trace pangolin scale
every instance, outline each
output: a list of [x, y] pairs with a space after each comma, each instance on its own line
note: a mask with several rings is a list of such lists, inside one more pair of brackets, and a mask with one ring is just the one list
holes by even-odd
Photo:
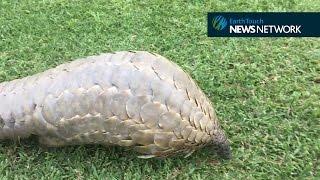
[[183, 153], [188, 154], [206, 145], [213, 145], [222, 157], [230, 158], [231, 153], [229, 143], [223, 131], [220, 127], [215, 113], [210, 101], [191, 78], [180, 67], [159, 55], [142, 51], [121, 51], [123, 52], [108, 53], [79, 59], [35, 75], [0, 84], [0, 139], [7, 139], [26, 138], [32, 134], [39, 137], [39, 142], [48, 146], [58, 146], [82, 144], [94, 144], [115, 145], [131, 147], [145, 157], [165, 157], [171, 155]]

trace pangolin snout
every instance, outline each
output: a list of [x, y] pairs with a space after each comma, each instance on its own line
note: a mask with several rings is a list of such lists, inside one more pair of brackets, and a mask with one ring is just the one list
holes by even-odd
[[220, 132], [213, 140], [213, 147], [218, 156], [224, 159], [228, 160], [232, 158], [232, 153], [229, 140], [228, 140], [226, 135], [221, 131]]

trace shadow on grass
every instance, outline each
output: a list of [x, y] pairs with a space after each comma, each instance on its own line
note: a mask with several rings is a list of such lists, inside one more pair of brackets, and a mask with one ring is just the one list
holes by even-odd
[[157, 171], [160, 169], [171, 167], [171, 168], [185, 166], [195, 166], [206, 163], [214, 166], [226, 162], [218, 157], [213, 150], [213, 148], [209, 146], [195, 152], [189, 157], [185, 159], [184, 154], [166, 158], [159, 158], [141, 159], [137, 157], [139, 154], [130, 149], [122, 147], [114, 146], [109, 147], [101, 145], [83, 145], [60, 147], [46, 147], [38, 143], [38, 140], [36, 136], [32, 136], [32, 137], [18, 141], [11, 141], [7, 140], [0, 143], [0, 150], [1, 156], [11, 161], [22, 163], [30, 160], [35, 163], [44, 165], [49, 163], [54, 166], [70, 166], [75, 168], [78, 166], [88, 166], [88, 162], [92, 166], [100, 168], [109, 168], [113, 166], [123, 169], [135, 167], [147, 167], [152, 171]]

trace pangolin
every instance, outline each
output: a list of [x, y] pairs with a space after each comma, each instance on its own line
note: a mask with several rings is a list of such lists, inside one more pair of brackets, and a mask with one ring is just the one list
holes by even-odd
[[0, 84], [0, 139], [10, 139], [25, 138], [36, 134], [41, 144], [53, 147], [82, 144], [92, 144], [115, 145], [129, 147], [140, 153], [141, 157], [165, 157], [177, 154], [183, 154], [187, 155], [206, 145], [212, 145], [218, 154], [224, 158], [230, 158], [231, 154], [229, 142], [219, 124], [214, 110], [210, 101], [188, 74], [183, 71], [178, 65], [157, 54], [143, 51], [123, 51], [112, 53], [107, 53], [75, 60], [38, 74]]

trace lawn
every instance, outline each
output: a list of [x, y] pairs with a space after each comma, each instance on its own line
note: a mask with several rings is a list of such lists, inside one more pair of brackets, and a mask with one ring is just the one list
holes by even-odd
[[214, 104], [221, 123], [232, 143], [233, 159], [226, 161], [219, 160], [210, 148], [203, 149], [186, 158], [153, 159], [145, 160], [136, 158], [136, 154], [121, 148], [106, 148], [102, 146], [80, 146], [52, 149], [39, 146], [36, 139], [32, 138], [18, 142], [6, 141], [0, 143], [0, 179], [157, 179], [221, 179], [275, 179], [302, 178], [315, 179], [320, 176], [320, 39], [312, 38], [207, 38], [206, 14], [210, 11], [320, 11], [320, 1], [276, 0], [194, 1], [131, 1], [121, 2], [116, 0], [108, 2], [101, 0], [91, 1], [44, 0], [40, 1], [31, 1], [1, 0], [0, 5], [0, 82], [16, 79], [37, 73], [80, 57], [119, 50], [144, 50], [158, 53], [177, 63], [195, 79]]

